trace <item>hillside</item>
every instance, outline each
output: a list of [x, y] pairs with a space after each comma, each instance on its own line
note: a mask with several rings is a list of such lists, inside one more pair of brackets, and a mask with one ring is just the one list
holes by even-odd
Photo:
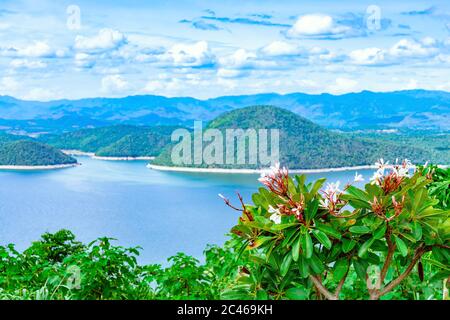
[[0, 96], [0, 126], [11, 132], [44, 133], [42, 132], [58, 133], [94, 127], [124, 124], [145, 126], [166, 125], [191, 125], [193, 120], [210, 121], [224, 112], [252, 105], [272, 105], [288, 109], [301, 116], [327, 128], [346, 130], [387, 129], [417, 129], [439, 131], [450, 131], [450, 93], [441, 91], [408, 90], [392, 92], [375, 92], [365, 91], [340, 95], [294, 93], [282, 95], [273, 93], [236, 96], [226, 96], [203, 100], [186, 97], [169, 98], [151, 95], [133, 96], [121, 98], [100, 98], [73, 100], [60, 100], [47, 102], [25, 101], [6, 96]]
[[77, 162], [74, 158], [66, 155], [53, 147], [37, 142], [25, 140], [16, 140], [18, 141], [0, 142], [0, 165], [5, 166], [47, 166], [52, 165], [73, 164]]
[[170, 135], [175, 128], [170, 126], [150, 127], [146, 127], [126, 125], [118, 125], [116, 126], [103, 127], [92, 129], [85, 129], [67, 133], [60, 135], [42, 136], [40, 140], [60, 149], [68, 149], [94, 153], [99, 156], [116, 157], [131, 156], [129, 157], [148, 156], [157, 156], [161, 151], [170, 141]]
[[[428, 154], [424, 150], [407, 146], [398, 146], [393, 143], [385, 142], [379, 142], [349, 137], [343, 134], [330, 131], [314, 123], [287, 110], [271, 106], [253, 106], [225, 113], [214, 120], [209, 124], [208, 128], [217, 129], [237, 128], [246, 129], [250, 128], [259, 129], [280, 129], [280, 162], [292, 169], [310, 169], [365, 165], [373, 164], [380, 157], [391, 160], [397, 158], [408, 158], [418, 162], [428, 161]], [[164, 151], [153, 163], [159, 165], [172, 165], [170, 157], [172, 146], [167, 147]], [[213, 165], [209, 167], [240, 168], [257, 168], [260, 166], [218, 165]]]

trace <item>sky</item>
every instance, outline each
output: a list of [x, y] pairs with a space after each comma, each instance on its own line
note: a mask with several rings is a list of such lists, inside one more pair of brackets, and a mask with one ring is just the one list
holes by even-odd
[[91, 97], [118, 97], [141, 94], [151, 94], [169, 96], [188, 96], [203, 99], [220, 96], [275, 92], [283, 94], [294, 92], [340, 94], [365, 90], [384, 91], [422, 89], [450, 91], [450, 0], [421, 1], [417, 0], [401, 1], [359, 1], [209, 0], [101, 1], [0, 0], [0, 95], [8, 95], [27, 100], [77, 99]]

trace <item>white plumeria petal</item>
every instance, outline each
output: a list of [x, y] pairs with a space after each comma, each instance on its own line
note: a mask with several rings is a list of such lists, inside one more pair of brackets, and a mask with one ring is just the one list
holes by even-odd
[[355, 173], [354, 182], [360, 182], [364, 181], [364, 179], [362, 175], [357, 173], [357, 172]]
[[281, 215], [279, 213], [275, 213], [270, 216], [270, 220], [274, 222], [276, 224], [280, 224], [281, 222]]

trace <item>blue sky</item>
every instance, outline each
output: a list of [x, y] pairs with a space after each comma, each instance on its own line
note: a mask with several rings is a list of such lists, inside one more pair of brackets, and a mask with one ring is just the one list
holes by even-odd
[[100, 1], [0, 0], [0, 94], [33, 100], [70, 99], [101, 96], [112, 97], [140, 94], [151, 94], [205, 98], [227, 95], [273, 92], [283, 93], [296, 92], [339, 94], [364, 90], [387, 91], [419, 88], [450, 91], [450, 5], [448, 1], [282, 1], [229, 0], [215, 1], [136, 1]]

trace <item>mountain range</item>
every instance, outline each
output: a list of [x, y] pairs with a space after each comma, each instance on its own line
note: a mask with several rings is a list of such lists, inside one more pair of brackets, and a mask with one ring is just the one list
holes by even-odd
[[340, 95], [293, 93], [284, 95], [273, 93], [235, 96], [226, 96], [204, 100], [187, 97], [170, 98], [152, 95], [131, 96], [122, 98], [98, 98], [74, 100], [58, 100], [46, 102], [26, 101], [7, 96], [0, 96], [0, 130], [21, 134], [38, 135], [44, 133], [58, 133], [80, 129], [120, 124], [152, 126], [153, 125], [177, 125], [192, 126], [194, 120], [209, 121], [225, 112], [253, 105], [271, 105], [287, 109], [303, 117], [327, 128], [345, 131], [370, 130], [424, 130], [438, 132], [450, 132], [450, 93], [441, 91], [408, 90], [392, 92], [375, 92], [365, 91]]

